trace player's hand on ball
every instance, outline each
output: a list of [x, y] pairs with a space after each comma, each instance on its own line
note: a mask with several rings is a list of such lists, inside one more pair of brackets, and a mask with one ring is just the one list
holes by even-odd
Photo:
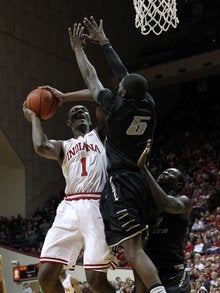
[[23, 109], [24, 115], [27, 121], [31, 122], [33, 117], [33, 116], [37, 116], [35, 112], [25, 107], [25, 101], [23, 104]]
[[64, 100], [65, 94], [58, 90], [48, 85], [43, 85], [45, 86], [41, 86], [37, 87], [40, 88], [48, 90], [51, 92], [52, 92], [52, 93], [58, 100], [59, 101], [58, 106], [61, 106], [63, 104]]

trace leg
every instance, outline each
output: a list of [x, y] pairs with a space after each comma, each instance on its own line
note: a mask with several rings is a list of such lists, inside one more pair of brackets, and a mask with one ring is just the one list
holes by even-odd
[[65, 292], [61, 282], [60, 283], [59, 276], [61, 271], [63, 267], [63, 265], [62, 264], [50, 263], [42, 263], [40, 266], [40, 268], [38, 274], [38, 280], [42, 289], [44, 293], [55, 293], [53, 292], [59, 293], [63, 293]]
[[103, 272], [96, 271], [86, 270], [86, 275], [87, 281], [90, 285], [94, 291], [94, 293], [104, 293], [102, 292], [109, 293], [114, 293], [115, 291], [108, 281], [107, 278], [107, 274]]
[[[138, 234], [138, 235], [125, 241], [121, 244], [124, 248], [127, 261], [131, 264], [132, 268], [136, 271], [137, 274], [148, 290], [149, 290], [156, 285], [157, 285], [161, 284], [156, 267], [154, 265], [150, 259], [146, 254], [143, 249], [141, 234]], [[135, 291], [138, 293], [142, 293], [146, 291], [139, 291], [141, 292]], [[157, 291], [160, 292], [166, 292], [163, 288], [162, 291]]]
[[3, 262], [1, 254], [0, 256], [0, 293], [6, 293], [6, 287], [4, 278], [3, 273]]
[[141, 292], [148, 293], [149, 292], [146, 287], [142, 281], [139, 277], [137, 273], [133, 270], [135, 282], [135, 292], [138, 293], [136, 292]]

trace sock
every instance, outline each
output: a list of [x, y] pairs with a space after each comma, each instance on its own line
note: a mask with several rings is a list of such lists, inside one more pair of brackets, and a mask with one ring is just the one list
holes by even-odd
[[166, 293], [166, 291], [164, 287], [165, 286], [160, 285], [162, 284], [157, 284], [155, 288], [155, 286], [151, 287], [150, 292], [151, 293]]

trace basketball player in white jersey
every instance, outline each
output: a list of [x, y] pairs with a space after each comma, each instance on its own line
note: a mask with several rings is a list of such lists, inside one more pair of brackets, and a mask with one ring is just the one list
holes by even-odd
[[62, 269], [60, 275], [60, 280], [64, 288], [65, 292], [66, 293], [82, 293], [82, 289], [80, 288], [78, 280], [72, 277], [71, 274], [67, 273], [65, 269]]
[[61, 167], [66, 181], [65, 196], [64, 200], [59, 204], [54, 222], [47, 234], [42, 248], [40, 260], [41, 264], [38, 275], [38, 280], [44, 293], [63, 293], [64, 289], [59, 279], [60, 273], [64, 265], [74, 267], [80, 251], [84, 246], [84, 259], [83, 259], [86, 276], [88, 282], [95, 292], [113, 293], [114, 291], [107, 280], [107, 269], [110, 267], [116, 267], [115, 259], [106, 243], [104, 231], [104, 224], [99, 209], [99, 199], [106, 180], [106, 157], [105, 148], [103, 144], [105, 136], [101, 124], [95, 129], [90, 132], [90, 116], [86, 107], [79, 105], [70, 108], [67, 124], [71, 128], [73, 135], [71, 139], [65, 141], [57, 140], [49, 140], [44, 132], [40, 120], [34, 112], [24, 107], [23, 111], [26, 119], [32, 123], [32, 138], [35, 151], [39, 155], [49, 159], [57, 160]]

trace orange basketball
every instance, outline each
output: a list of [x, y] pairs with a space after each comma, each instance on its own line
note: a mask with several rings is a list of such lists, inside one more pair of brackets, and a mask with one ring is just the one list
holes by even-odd
[[27, 97], [25, 103], [26, 108], [27, 108], [35, 112], [40, 119], [45, 120], [49, 119], [50, 118], [56, 113], [58, 106], [59, 101], [58, 100], [54, 95], [53, 93], [46, 89], [38, 88], [30, 92]]

